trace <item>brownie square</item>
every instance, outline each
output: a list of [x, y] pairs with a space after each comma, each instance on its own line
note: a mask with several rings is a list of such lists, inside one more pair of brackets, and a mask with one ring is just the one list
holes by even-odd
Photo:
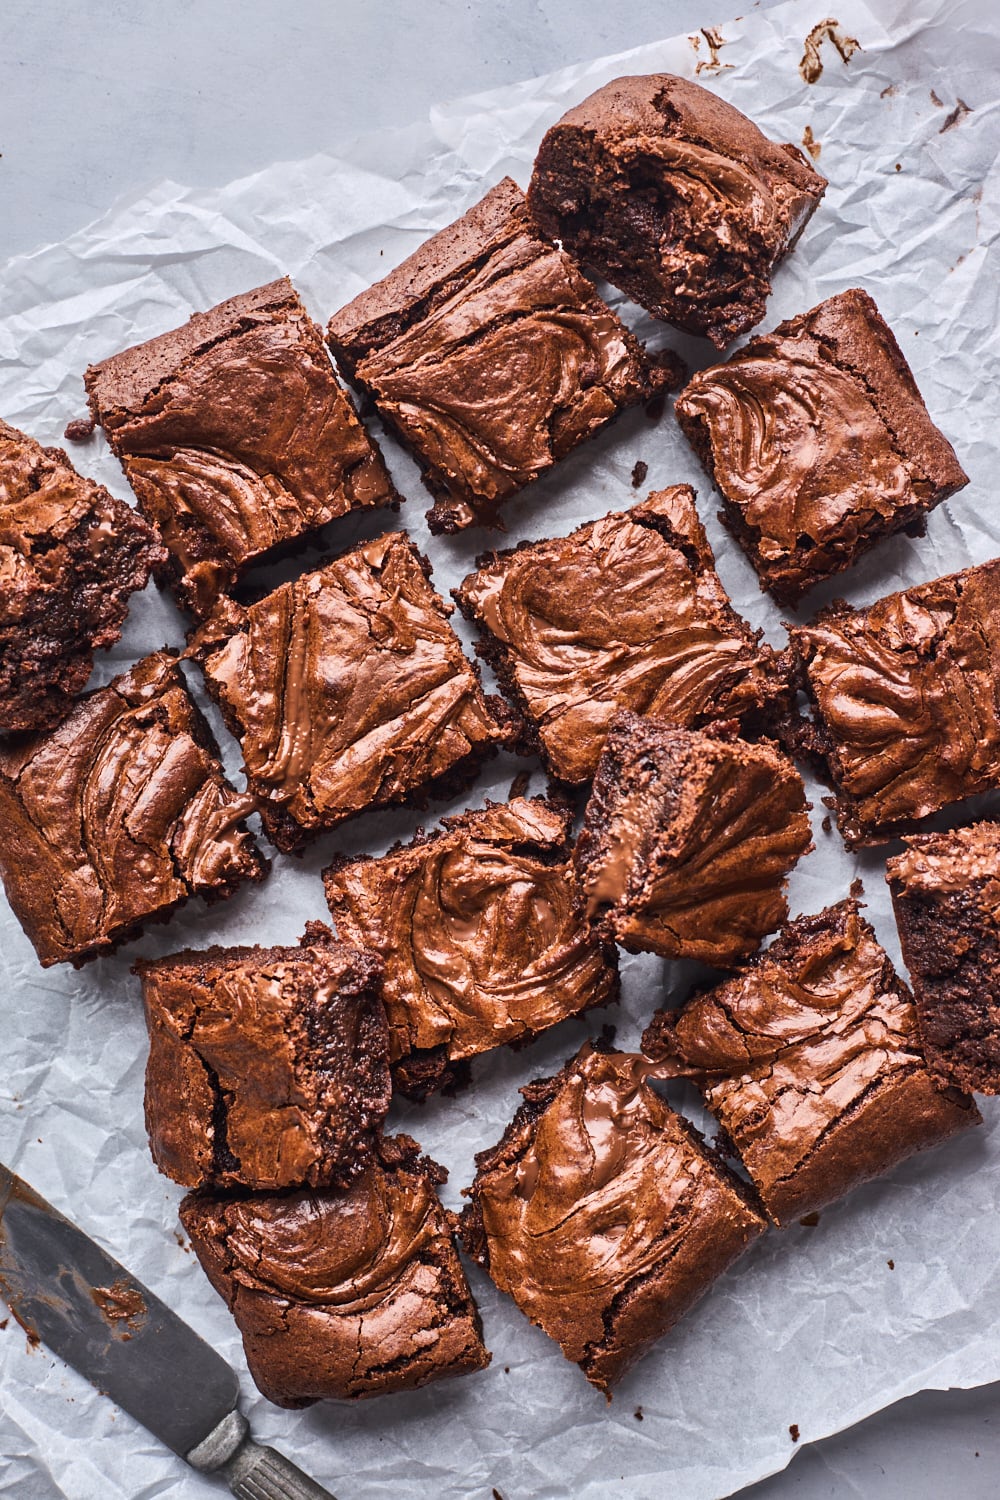
[[773, 333], [754, 338], [725, 363], [697, 372], [675, 403], [676, 417], [723, 497], [721, 517], [747, 553], [763, 584], [780, 603], [793, 605], [817, 582], [845, 569], [883, 537], [902, 530], [923, 535], [927, 512], [969, 482], [949, 442], [932, 422], [902, 352], [870, 296], [855, 288], [830, 298], [802, 316], [780, 324]]
[[643, 503], [580, 527], [569, 536], [530, 544], [478, 558], [479, 571], [468, 576], [454, 595], [464, 613], [478, 624], [484, 638], [478, 648], [529, 725], [531, 748], [540, 750], [555, 777], [576, 785], [592, 779], [611, 720], [620, 709], [654, 714], [686, 729], [753, 713], [784, 690], [773, 652], [732, 608], [714, 566], [714, 559], [688, 485], [652, 493]]
[[981, 1120], [973, 1101], [955, 1089], [939, 1090], [925, 1065], [912, 998], [853, 898], [789, 924], [770, 948], [736, 976], [713, 989], [695, 994], [679, 1012], [659, 1012], [643, 1037], [643, 1051], [655, 1061], [674, 1060], [697, 1085], [750, 1176], [770, 1217], [780, 1225], [823, 1207], [915, 1153], [939, 1143]]
[[377, 1135], [391, 1102], [387, 1024], [380, 996], [381, 965], [373, 955], [334, 941], [324, 925], [310, 922], [300, 947], [217, 947], [138, 962], [150, 1041], [146, 1072], [145, 1115], [153, 1160], [163, 1173], [187, 1187], [211, 1186], [274, 1190], [292, 1186], [344, 1185], [372, 1164]]
[[650, 395], [657, 377], [649, 372], [642, 349], [567, 256], [539, 233], [517, 184], [507, 177], [472, 209], [331, 319], [328, 339], [343, 372], [374, 401], [381, 415], [417, 459], [435, 503], [427, 518], [432, 533], [452, 533], [474, 524], [498, 525], [497, 508], [627, 407]]
[[467, 1059], [505, 1043], [525, 1041], [571, 1015], [618, 999], [617, 958], [614, 948], [594, 938], [575, 910], [570, 866], [572, 809], [549, 800], [517, 798], [508, 803], [488, 803], [485, 810], [443, 819], [443, 831], [396, 846], [381, 858], [338, 858], [324, 873], [327, 897], [340, 937], [376, 952], [385, 966], [384, 995], [396, 1086], [415, 1098], [465, 1080]]
[[559, 1343], [566, 1358], [577, 1363], [589, 1381], [606, 1392], [650, 1345], [674, 1326], [763, 1231], [766, 1223], [749, 1203], [739, 1183], [693, 1131], [648, 1084], [642, 1058], [587, 1044], [557, 1075], [522, 1087], [525, 1100], [497, 1146], [476, 1156], [478, 1170], [461, 1223], [465, 1248], [535, 1324]]
[[243, 748], [248, 785], [257, 798], [264, 826], [278, 849], [295, 849], [309, 836], [361, 812], [462, 785], [510, 734], [502, 699], [487, 698], [447, 619], [451, 611], [429, 583], [430, 566], [403, 532], [387, 534], [278, 589], [247, 609], [225, 600], [192, 646], [202, 663], [209, 689]]
[[262, 1393], [278, 1406], [303, 1407], [321, 1399], [354, 1399], [415, 1389], [441, 1378], [480, 1370], [489, 1363], [479, 1316], [453, 1242], [455, 1218], [442, 1207], [434, 1185], [446, 1175], [402, 1137], [385, 1144], [399, 1159], [388, 1165], [376, 1165], [346, 1188], [267, 1194], [218, 1195], [204, 1189], [186, 1196], [179, 1215], [210, 1282], [227, 1303], [240, 1329], [251, 1374]]
[[651, 951], [669, 958], [690, 958], [728, 967], [750, 954], [787, 917], [786, 876], [798, 859], [812, 847], [805, 786], [791, 762], [768, 742], [753, 744], [723, 735], [675, 729], [662, 720], [623, 713], [613, 722], [597, 772], [573, 858], [584, 910], [597, 932], [633, 952]]
[[11, 906], [45, 966], [66, 960], [77, 966], [135, 934], [147, 919], [163, 918], [191, 895], [226, 897], [244, 880], [261, 880], [268, 869], [243, 821], [254, 809], [253, 798], [236, 793], [226, 781], [210, 730], [188, 693], [174, 656], [158, 651], [103, 688], [84, 696], [56, 728], [0, 747], [0, 872]]
[[568, 112], [545, 134], [536, 159], [527, 201], [544, 231], [658, 318], [710, 339], [720, 349], [763, 318], [774, 266], [791, 249], [828, 186], [796, 146], [771, 142], [742, 112], [693, 82], [665, 73], [617, 78]]
[[24, 731], [48, 727], [65, 714], [91, 674], [94, 649], [110, 647], [120, 636], [131, 593], [145, 587], [152, 569], [167, 559], [155, 531], [133, 510], [102, 487], [76, 473], [62, 449], [45, 447], [0, 419], [0, 731]]
[[364, 428], [336, 378], [321, 336], [286, 277], [195, 314], [185, 326], [120, 353], [87, 370], [85, 379], [94, 418], [101, 424], [147, 516], [158, 525], [172, 557], [171, 575], [178, 601], [203, 616], [252, 563], [304, 538], [349, 511], [399, 503], [377, 446]]
[[887, 873], [903, 955], [912, 982], [924, 1055], [934, 1077], [962, 1088], [989, 1094], [1000, 1094], [1000, 823], [982, 822], [945, 833], [913, 836], [904, 840], [905, 851], [887, 862]]
[[968, 796], [1000, 786], [1000, 560], [889, 595], [862, 609], [853, 609], [840, 600], [820, 612], [809, 626], [790, 628], [790, 644], [802, 684], [810, 701], [812, 717], [789, 726], [789, 744], [812, 760], [836, 790], [835, 808], [840, 831], [849, 847], [878, 844], [910, 829], [918, 820]]

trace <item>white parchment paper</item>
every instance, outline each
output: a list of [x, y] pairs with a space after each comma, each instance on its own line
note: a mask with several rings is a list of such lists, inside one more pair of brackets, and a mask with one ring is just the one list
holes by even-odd
[[[256, 1433], [283, 1448], [345, 1500], [437, 1500], [498, 1494], [505, 1500], [714, 1499], [785, 1465], [793, 1450], [789, 1427], [817, 1439], [921, 1387], [975, 1384], [1000, 1377], [1000, 1126], [990, 1107], [985, 1128], [913, 1162], [822, 1215], [819, 1226], [771, 1233], [623, 1383], [610, 1406], [474, 1267], [471, 1276], [495, 1359], [487, 1373], [353, 1408], [330, 1404], [291, 1414], [266, 1405], [248, 1381], [237, 1331], [178, 1232], [175, 1189], [152, 1168], [141, 1123], [145, 1039], [133, 958], [212, 942], [295, 941], [308, 918], [326, 916], [319, 872], [335, 849], [378, 851], [411, 833], [420, 816], [398, 809], [325, 836], [300, 860], [277, 856], [269, 882], [211, 910], [197, 903], [123, 950], [82, 970], [43, 970], [4, 902], [0, 904], [0, 1156], [90, 1231], [237, 1366]], [[799, 247], [779, 273], [765, 328], [852, 284], [868, 288], [896, 331], [933, 415], [955, 443], [972, 484], [932, 515], [926, 539], [895, 538], [809, 602], [810, 610], [836, 593], [858, 602], [1000, 553], [997, 468], [997, 274], [1000, 23], [985, 2], [926, 0], [869, 10], [857, 0], [793, 0], [722, 27], [718, 63], [697, 74], [777, 138], [800, 141], [809, 126], [831, 188]], [[81, 374], [87, 363], [179, 324], [190, 312], [287, 271], [319, 321], [470, 205], [507, 171], [525, 185], [541, 132], [569, 105], [620, 72], [666, 70], [692, 76], [711, 59], [706, 38], [680, 37], [438, 109], [426, 123], [287, 164], [208, 193], [165, 183], [72, 238], [0, 268], [0, 413], [45, 441], [58, 443], [65, 421], [84, 412]], [[207, 1495], [205, 1483], [44, 1350], [30, 1352], [12, 1320], [0, 1337], [0, 1493], [22, 1500], [140, 1500]], [[655, 425], [640, 411], [628, 415], [507, 509], [510, 540], [554, 534], [637, 498], [628, 481], [637, 458], [649, 464], [648, 487], [694, 482], [724, 580], [739, 608], [780, 644], [780, 616], [715, 518], [716, 500], [669, 414]], [[495, 1142], [518, 1102], [517, 1085], [559, 1065], [587, 1031], [570, 1021], [526, 1051], [482, 1060], [465, 1095], [393, 1112], [453, 1174], [444, 1195], [456, 1206], [476, 1150]], [[878, 852], [848, 857], [836, 832], [822, 830], [821, 789], [814, 787], [817, 848], [792, 877], [792, 912], [817, 910], [864, 876], [872, 921], [891, 952], [899, 955]], [[394, 475], [410, 501], [398, 519], [430, 554], [441, 590], [461, 581], [485, 536], [432, 540], [422, 522], [427, 500], [411, 461], [385, 442]], [[690, 969], [626, 957], [618, 1040], [633, 1046], [653, 1009], [689, 982]], [[98, 664], [97, 683], [161, 643], [181, 643], [185, 622], [152, 589], [135, 601], [122, 644]], [[846, 64], [826, 41], [821, 78], [807, 86], [798, 72], [805, 37], [831, 6], [859, 49]], [[80, 467], [127, 496], [120, 472], [99, 438], [73, 454]], [[519, 764], [509, 759], [488, 769], [463, 806], [505, 792]], [[660, 329], [626, 307], [633, 325], [706, 364], [707, 346]], [[336, 547], [381, 529], [384, 517], [334, 527]], [[239, 782], [239, 751], [220, 729], [227, 765]]]

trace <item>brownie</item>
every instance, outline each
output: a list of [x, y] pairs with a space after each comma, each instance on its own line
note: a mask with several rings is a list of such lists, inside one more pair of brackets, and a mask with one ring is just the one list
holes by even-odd
[[725, 363], [698, 372], [677, 399], [674, 412], [722, 496], [725, 508], [720, 517], [744, 547], [764, 586], [781, 603], [794, 605], [814, 584], [846, 568], [883, 537], [902, 530], [923, 535], [928, 511], [969, 482], [949, 442], [932, 422], [902, 352], [870, 296], [852, 288], [745, 345]]
[[945, 833], [910, 836], [902, 853], [887, 861], [887, 873], [903, 955], [913, 987], [920, 1033], [927, 1064], [935, 1077], [966, 1090], [1000, 1094], [1000, 823], [982, 822]]
[[163, 918], [193, 894], [213, 899], [228, 896], [243, 880], [262, 880], [267, 868], [243, 822], [254, 809], [253, 798], [236, 793], [226, 781], [210, 731], [188, 692], [174, 656], [164, 651], [150, 655], [106, 687], [84, 696], [56, 728], [0, 746], [0, 872], [11, 906], [45, 966], [66, 960], [77, 966], [136, 933], [148, 918]]
[[768, 1215], [782, 1225], [826, 1205], [917, 1152], [937, 1144], [981, 1120], [972, 1099], [954, 1089], [939, 1089], [924, 1059], [912, 998], [853, 898], [790, 923], [770, 947], [737, 975], [713, 989], [695, 994], [679, 1012], [658, 1012], [643, 1038], [643, 1051], [655, 1061], [674, 1060], [696, 1084], [750, 1176]]
[[380, 997], [381, 964], [370, 954], [334, 941], [324, 925], [310, 922], [300, 947], [217, 947], [138, 962], [150, 1041], [145, 1090], [145, 1117], [153, 1159], [161, 1171], [186, 1187], [211, 1186], [272, 1190], [296, 1186], [344, 1185], [372, 1164], [377, 1135], [391, 1103], [387, 1023]]
[[465, 1248], [534, 1323], [555, 1339], [591, 1382], [605, 1392], [654, 1341], [671, 1329], [763, 1231], [765, 1224], [734, 1177], [679, 1115], [649, 1086], [642, 1058], [588, 1044], [556, 1076], [529, 1084], [520, 1090], [526, 1100], [496, 1147], [476, 1155], [477, 1173], [461, 1223]]
[[328, 339], [343, 372], [374, 401], [382, 417], [417, 459], [435, 503], [427, 518], [433, 533], [452, 533], [474, 524], [497, 525], [497, 508], [627, 407], [652, 395], [660, 375], [646, 364], [642, 349], [568, 257], [540, 233], [516, 184], [507, 177], [463, 217], [436, 235], [386, 277], [338, 312], [329, 323]]
[[804, 784], [791, 762], [768, 742], [752, 744], [723, 734], [676, 729], [663, 720], [623, 712], [613, 723], [597, 771], [573, 858], [582, 904], [596, 931], [632, 952], [647, 951], [729, 967], [750, 954], [786, 917], [785, 876], [812, 844]]
[[91, 405], [147, 516], [158, 525], [171, 555], [170, 573], [178, 600], [197, 614], [207, 614], [220, 592], [228, 591], [250, 564], [300, 540], [349, 511], [399, 503], [379, 451], [338, 383], [321, 336], [286, 277], [195, 314], [187, 324], [90, 367], [85, 378]]
[[413, 1097], [463, 1081], [465, 1060], [505, 1043], [525, 1041], [569, 1016], [618, 999], [616, 950], [594, 938], [575, 910], [570, 866], [572, 809], [549, 800], [518, 797], [508, 803], [487, 803], [485, 810], [443, 819], [443, 831], [397, 845], [382, 857], [338, 858], [324, 874], [327, 897], [340, 937], [376, 952], [385, 966], [384, 998], [390, 1026], [390, 1046], [396, 1086]]
[[541, 751], [555, 777], [576, 785], [593, 777], [610, 722], [619, 709], [655, 714], [685, 728], [757, 712], [784, 688], [773, 652], [732, 608], [714, 566], [713, 556], [687, 485], [652, 493], [644, 503], [584, 525], [567, 537], [532, 543], [477, 559], [479, 571], [466, 578], [454, 595], [464, 613], [479, 625], [483, 638], [479, 649], [530, 727], [530, 746]]
[[658, 318], [710, 339], [720, 349], [763, 318], [774, 266], [791, 249], [828, 186], [795, 145], [773, 143], [740, 111], [693, 82], [665, 73], [617, 78], [564, 115], [545, 135], [536, 158], [527, 201], [543, 230]]
[[94, 650], [111, 646], [119, 638], [132, 593], [145, 587], [152, 569], [167, 559], [155, 531], [133, 510], [102, 487], [76, 473], [62, 449], [45, 447], [0, 419], [0, 731], [25, 731], [49, 727], [65, 714], [91, 674]]
[[248, 785], [257, 798], [264, 826], [278, 849], [295, 849], [309, 836], [368, 809], [413, 799], [432, 790], [450, 790], [468, 781], [484, 757], [510, 738], [509, 716], [501, 699], [487, 699], [447, 619], [451, 611], [429, 583], [429, 566], [403, 532], [388, 533], [281, 587], [246, 609], [226, 599], [195, 638], [192, 649], [202, 663], [209, 689], [243, 748]]
[[442, 1207], [434, 1185], [446, 1175], [403, 1138], [385, 1144], [396, 1147], [397, 1162], [375, 1166], [344, 1189], [317, 1189], [275, 1194], [217, 1194], [205, 1189], [187, 1195], [180, 1206], [180, 1219], [213, 1286], [226, 1301], [240, 1329], [250, 1371], [262, 1394], [281, 1407], [302, 1407], [320, 1399], [354, 1399], [415, 1389], [443, 1377], [479, 1371], [489, 1363], [478, 1313], [453, 1243], [454, 1217]]
[[886, 596], [865, 608], [855, 609], [840, 600], [820, 612], [809, 626], [790, 628], [790, 643], [800, 680], [809, 698], [812, 718], [790, 723], [786, 743], [813, 762], [835, 789], [838, 826], [849, 848], [877, 844], [910, 830], [920, 819], [970, 795], [1000, 786], [1000, 560]]

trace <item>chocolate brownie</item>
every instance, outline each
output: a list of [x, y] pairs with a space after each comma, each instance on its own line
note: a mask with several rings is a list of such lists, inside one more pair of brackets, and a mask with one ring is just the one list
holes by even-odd
[[533, 1322], [555, 1339], [591, 1382], [606, 1392], [653, 1342], [671, 1329], [763, 1231], [766, 1223], [748, 1201], [740, 1185], [689, 1126], [649, 1086], [641, 1057], [587, 1045], [555, 1076], [522, 1087], [525, 1100], [496, 1148], [477, 1154], [477, 1173], [461, 1223], [466, 1249]]
[[904, 840], [905, 851], [887, 862], [887, 873], [903, 955], [913, 986], [919, 1027], [927, 1065], [936, 1077], [964, 1089], [990, 1094], [1000, 1093], [1000, 823], [982, 822], [950, 832], [913, 836]]
[[479, 649], [531, 728], [530, 745], [542, 752], [554, 776], [576, 785], [593, 777], [610, 722], [620, 708], [655, 714], [681, 727], [699, 727], [713, 721], [751, 714], [784, 689], [773, 652], [732, 608], [714, 566], [713, 556], [687, 485], [652, 493], [643, 503], [582, 526], [568, 537], [524, 544], [510, 551], [487, 554], [453, 594], [465, 614], [479, 625], [483, 638]]
[[1000, 560], [883, 597], [867, 608], [853, 609], [840, 600], [820, 612], [809, 626], [790, 628], [791, 648], [813, 717], [790, 723], [786, 742], [812, 761], [835, 788], [838, 825], [848, 847], [878, 844], [911, 829], [918, 820], [968, 796], [1000, 786]]
[[791, 762], [770, 743], [751, 744], [725, 735], [676, 729], [665, 721], [624, 712], [613, 722], [597, 771], [573, 858], [583, 906], [596, 931], [633, 952], [647, 951], [729, 967], [750, 954], [786, 917], [785, 876], [812, 844], [804, 784]]
[[392, 804], [467, 782], [484, 757], [510, 737], [509, 714], [501, 699], [487, 699], [447, 619], [451, 610], [429, 584], [429, 566], [403, 532], [389, 533], [276, 590], [246, 609], [227, 599], [195, 638], [192, 649], [202, 663], [209, 689], [243, 748], [249, 789], [256, 795], [265, 829], [280, 850], [296, 849], [308, 836], [368, 809]]
[[627, 407], [651, 395], [660, 375], [647, 366], [640, 346], [566, 255], [540, 234], [515, 183], [507, 177], [463, 217], [433, 237], [391, 273], [336, 314], [328, 325], [329, 342], [344, 373], [376, 403], [377, 409], [422, 466], [425, 483], [436, 499], [427, 519], [432, 532], [454, 532], [476, 523], [496, 526], [498, 507]]
[[77, 474], [62, 449], [45, 447], [0, 419], [0, 731], [23, 731], [48, 727], [65, 714], [91, 674], [94, 649], [107, 647], [119, 640], [131, 593], [145, 587], [152, 569], [167, 557], [154, 530], [137, 513], [101, 486]]
[[527, 201], [543, 230], [658, 318], [710, 339], [719, 349], [760, 321], [764, 314], [773, 268], [793, 246], [828, 186], [795, 145], [773, 143], [741, 112], [697, 84], [667, 73], [617, 78], [574, 107], [545, 134], [536, 159]]
[[981, 1121], [973, 1101], [957, 1090], [936, 1087], [923, 1057], [912, 998], [853, 898], [789, 924], [773, 944], [738, 975], [715, 988], [694, 995], [679, 1012], [659, 1012], [643, 1037], [643, 1051], [655, 1061], [673, 1060], [696, 1083], [749, 1174], [769, 1215], [779, 1225], [821, 1208], [909, 1157]]
[[969, 482], [950, 444], [930, 418], [902, 352], [870, 296], [855, 288], [830, 298], [802, 316], [780, 324], [773, 333], [754, 338], [723, 364], [698, 372], [677, 399], [675, 414], [725, 501], [720, 517], [746, 550], [764, 586], [782, 604], [795, 604], [814, 584], [846, 568], [884, 536], [903, 530], [922, 535], [928, 511]]
[[211, 732], [188, 693], [174, 656], [164, 651], [147, 657], [107, 686], [83, 697], [56, 728], [0, 747], [0, 872], [11, 906], [45, 966], [66, 960], [77, 966], [131, 936], [150, 918], [163, 918], [191, 895], [226, 897], [244, 880], [262, 880], [267, 868], [243, 822], [254, 809], [253, 798], [235, 793], [225, 779]]
[[388, 1031], [380, 994], [381, 965], [373, 955], [334, 941], [327, 927], [311, 922], [300, 947], [217, 947], [138, 962], [150, 1041], [145, 1090], [145, 1117], [153, 1159], [162, 1172], [188, 1188], [206, 1185], [271, 1190], [294, 1186], [343, 1185], [371, 1165], [377, 1133], [389, 1109]]
[[385, 1145], [395, 1149], [396, 1163], [374, 1166], [344, 1190], [329, 1189], [273, 1194], [218, 1195], [204, 1189], [186, 1196], [179, 1214], [207, 1276], [228, 1305], [240, 1329], [251, 1374], [263, 1394], [280, 1407], [302, 1407], [321, 1399], [353, 1399], [415, 1389], [441, 1377], [476, 1372], [489, 1363], [477, 1310], [453, 1243], [454, 1217], [441, 1206], [435, 1186], [447, 1174], [410, 1148], [415, 1144], [402, 1137]]
[[123, 351], [88, 370], [85, 377], [92, 413], [101, 424], [147, 516], [158, 525], [172, 557], [170, 573], [179, 602], [198, 614], [208, 613], [220, 592], [228, 591], [250, 564], [306, 537], [347, 511], [399, 503], [379, 451], [338, 383], [321, 336], [286, 277], [195, 314], [185, 326]]
[[443, 819], [443, 831], [396, 846], [381, 858], [338, 858], [324, 874], [327, 897], [340, 937], [378, 953], [385, 966], [385, 995], [396, 1086], [416, 1097], [463, 1080], [465, 1060], [505, 1043], [526, 1040], [571, 1015], [618, 999], [617, 962], [615, 948], [594, 939], [575, 911], [570, 869], [572, 809], [551, 801], [518, 797], [508, 803], [487, 803], [485, 810]]

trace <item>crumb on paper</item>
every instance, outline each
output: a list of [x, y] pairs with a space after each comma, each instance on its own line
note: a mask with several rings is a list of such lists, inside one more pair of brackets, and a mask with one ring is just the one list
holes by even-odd
[[638, 1406], [633, 1413], [635, 1420], [640, 1421], [640, 1422], [644, 1420], [642, 1408], [641, 1406]]
[[832, 820], [830, 814], [828, 813], [823, 816], [821, 825], [823, 832], [830, 834], [832, 830]]
[[64, 428], [64, 437], [70, 442], [83, 442], [88, 440], [94, 433], [96, 425], [94, 417], [73, 419]]
[[804, 129], [802, 137], [802, 146], [814, 161], [818, 160], [821, 154], [822, 148], [821, 143], [816, 140], [813, 133], [811, 125], [807, 124]]
[[845, 65], [857, 50], [862, 50], [859, 41], [845, 33], [837, 20], [831, 16], [816, 24], [805, 39], [803, 56], [799, 64], [799, 72], [805, 83], [816, 83], [823, 73], [823, 63], [820, 51], [821, 44], [827, 40], [832, 43]]
[[799, 1222], [801, 1226], [809, 1228], [816, 1227], [820, 1221], [820, 1213], [817, 1211], [811, 1211], [800, 1218]]
[[793, 1443], [799, 1442], [800, 1432], [798, 1424], [792, 1423], [789, 1427], [789, 1433]]
[[631, 474], [631, 485], [633, 489], [639, 489], [646, 479], [648, 474], [648, 464], [642, 460], [637, 460], [632, 469]]
[[881, 91], [879, 97], [882, 99], [893, 97], [896, 93], [896, 86], [890, 83]]
[[494, 1487], [492, 1490], [492, 1494], [493, 1500], [503, 1500], [503, 1497], [498, 1489]]
[[932, 103], [937, 107], [944, 107], [944, 100], [940, 99], [935, 90], [931, 88], [930, 93], [930, 98]]
[[511, 783], [508, 794], [508, 801], [524, 796], [528, 789], [531, 777], [531, 770], [523, 769], [516, 774]]
[[864, 895], [864, 886], [861, 877], [856, 877], [851, 883], [849, 890], [849, 894], [852, 899], [858, 900]]
[[955, 108], [950, 112], [942, 124], [938, 133], [943, 134], [957, 126], [964, 117], [973, 112], [972, 107], [968, 106], [962, 99], [958, 98]]
[[719, 27], [702, 27], [700, 32], [689, 36], [689, 40], [695, 52], [699, 51], [701, 38], [705, 38], [709, 51], [709, 58], [698, 61], [695, 70], [696, 75], [700, 75], [704, 72], [716, 73], [733, 68], [733, 64], [720, 62], [719, 51], [727, 43]]
[[895, 165], [895, 170], [897, 173], [902, 171], [902, 167], [901, 163], [897, 162]]
[[887, 1259], [887, 1265], [890, 1270], [895, 1270], [895, 1263], [893, 1259]]

